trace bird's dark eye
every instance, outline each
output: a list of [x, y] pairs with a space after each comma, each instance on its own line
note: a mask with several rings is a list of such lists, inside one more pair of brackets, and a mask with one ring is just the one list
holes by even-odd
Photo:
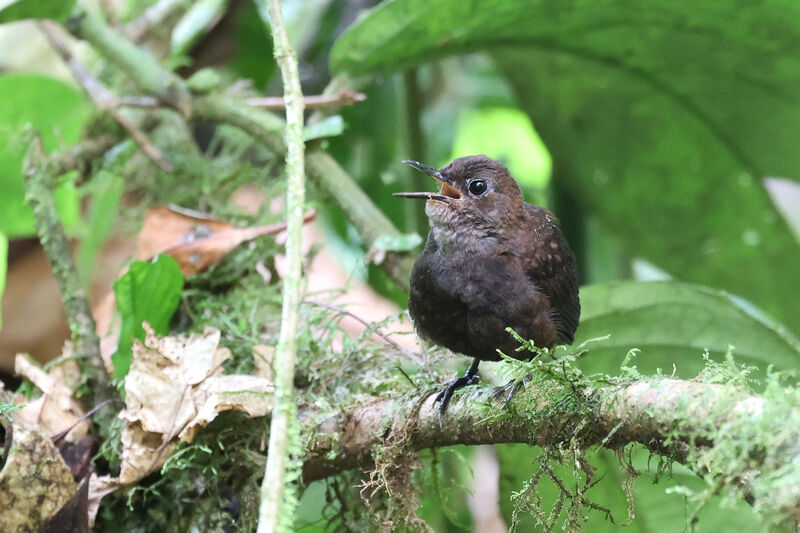
[[480, 196], [484, 194], [488, 189], [488, 185], [486, 181], [481, 179], [477, 179], [470, 182], [468, 186], [469, 193], [475, 196]]

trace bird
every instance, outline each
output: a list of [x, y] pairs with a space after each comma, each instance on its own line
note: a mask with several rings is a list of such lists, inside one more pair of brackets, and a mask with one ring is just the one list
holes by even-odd
[[433, 178], [438, 186], [437, 192], [394, 192], [397, 197], [426, 200], [425, 210], [430, 227], [424, 250], [412, 268], [408, 310], [418, 337], [474, 359], [466, 373], [448, 384], [436, 397], [441, 422], [453, 393], [460, 388], [477, 383], [479, 362], [501, 360], [498, 351], [516, 359], [530, 359], [532, 353], [516, 351], [519, 344], [505, 328], [510, 328], [539, 348], [550, 348], [559, 344], [572, 344], [579, 320], [580, 306], [575, 258], [554, 214], [545, 208], [525, 202], [520, 187], [503, 164], [482, 154], [457, 158], [439, 170], [410, 159], [402, 161]]

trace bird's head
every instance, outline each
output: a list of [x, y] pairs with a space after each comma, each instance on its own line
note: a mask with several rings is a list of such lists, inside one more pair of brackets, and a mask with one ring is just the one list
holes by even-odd
[[398, 197], [426, 199], [426, 213], [430, 220], [431, 228], [462, 233], [467, 230], [479, 237], [514, 223], [514, 219], [522, 208], [523, 200], [521, 190], [504, 165], [484, 155], [460, 157], [438, 170], [415, 161], [405, 160], [404, 162], [432, 177], [436, 182], [439, 188], [438, 192], [412, 192], [394, 193]]

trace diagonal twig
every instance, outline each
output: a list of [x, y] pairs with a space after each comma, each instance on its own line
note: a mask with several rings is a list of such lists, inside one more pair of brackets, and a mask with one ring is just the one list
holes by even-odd
[[161, 168], [168, 172], [174, 169], [173, 164], [166, 160], [160, 150], [126, 117], [120, 111], [118, 107], [127, 101], [129, 106], [132, 101], [141, 104], [145, 102], [150, 106], [156, 106], [158, 101], [149, 97], [134, 97], [136, 100], [128, 100], [119, 99], [84, 67], [74, 56], [67, 46], [57, 25], [51, 21], [45, 20], [38, 22], [40, 27], [53, 48], [71, 69], [74, 77], [99, 109], [109, 112], [114, 118], [126, 131], [148, 157]]
[[373, 333], [378, 336], [398, 350], [411, 360], [421, 366], [425, 365], [422, 359], [415, 353], [407, 349], [382, 332], [380, 329], [375, 328], [375, 324], [369, 322], [363, 319], [344, 308], [332, 304], [311, 300], [306, 300], [305, 303], [331, 310], [341, 314], [349, 316], [357, 321], [369, 329], [373, 328]]

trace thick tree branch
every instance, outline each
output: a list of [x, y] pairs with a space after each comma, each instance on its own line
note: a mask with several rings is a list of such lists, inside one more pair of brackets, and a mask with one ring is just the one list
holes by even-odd
[[432, 392], [380, 400], [324, 421], [311, 439], [304, 470], [304, 479], [308, 482], [336, 474], [344, 470], [367, 466], [372, 462], [371, 452], [378, 446], [401, 445], [413, 450], [461, 444], [524, 443], [552, 448], [576, 438], [582, 448], [599, 444], [616, 450], [630, 443], [637, 443], [686, 465], [704, 477], [712, 477], [750, 500], [759, 511], [782, 521], [800, 518], [800, 496], [795, 489], [800, 485], [800, 427], [792, 422], [800, 419], [800, 403], [792, 397], [791, 404], [747, 393], [732, 386], [662, 378], [649, 378], [624, 384], [592, 387], [578, 386], [564, 380], [548, 379], [528, 387], [514, 398], [510, 412], [500, 409], [502, 400], [493, 398], [491, 387], [470, 388], [454, 398], [440, 426]]

